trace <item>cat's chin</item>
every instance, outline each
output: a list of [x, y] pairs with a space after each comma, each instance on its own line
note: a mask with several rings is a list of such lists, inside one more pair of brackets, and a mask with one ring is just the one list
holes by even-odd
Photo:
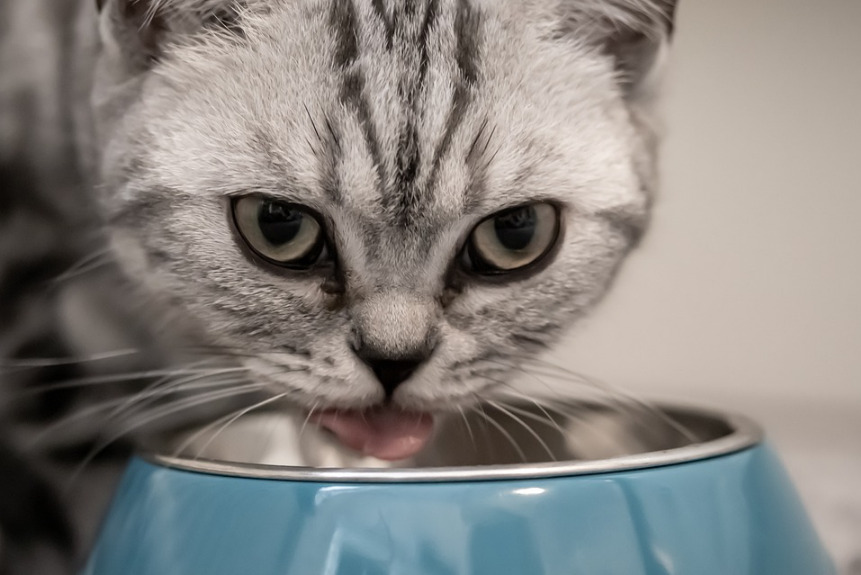
[[343, 445], [364, 455], [387, 461], [397, 461], [413, 457], [425, 447], [430, 439], [434, 428], [434, 420], [431, 414], [422, 412], [406, 411], [396, 408], [381, 407], [368, 410], [329, 410], [315, 413], [312, 418], [313, 422], [334, 434]]

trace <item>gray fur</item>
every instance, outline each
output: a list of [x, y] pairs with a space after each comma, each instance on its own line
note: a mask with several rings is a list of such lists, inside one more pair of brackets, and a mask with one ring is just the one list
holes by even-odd
[[[300, 403], [361, 407], [383, 399], [372, 375], [350, 349], [350, 333], [359, 328], [391, 350], [407, 347], [412, 336], [394, 328], [400, 317], [414, 317], [440, 334], [435, 357], [397, 393], [402, 405], [447, 408], [494, 383], [451, 372], [451, 366], [492, 350], [519, 355], [526, 340], [544, 347], [603, 294], [620, 260], [644, 225], [653, 178], [652, 134], [631, 121], [632, 107], [617, 81], [615, 64], [599, 45], [562, 35], [557, 6], [434, 1], [389, 7], [386, 15], [372, 2], [341, 1], [324, 3], [270, 2], [263, 7], [250, 3], [241, 17], [242, 36], [211, 30], [176, 40], [155, 68], [137, 83], [135, 99], [99, 126], [108, 153], [102, 162], [107, 204], [114, 219], [114, 241], [129, 258], [125, 265], [154, 298], [169, 293], [208, 336], [239, 350], [267, 348], [266, 365], [308, 368], [307, 372], [276, 378]], [[225, 223], [225, 197], [248, 192], [266, 193], [307, 204], [331, 220], [342, 265], [348, 276], [344, 294], [328, 295], [316, 279], [280, 277], [253, 265], [237, 247]], [[483, 215], [536, 198], [565, 205], [565, 240], [555, 262], [541, 274], [509, 286], [467, 281], [447, 307], [438, 303], [463, 236]], [[484, 124], [485, 141], [467, 164], [464, 160]], [[102, 67], [119, 70], [121, 54], [103, 58]], [[282, 351], [283, 346], [313, 350], [311, 359]], [[322, 351], [335, 365], [318, 364], [312, 356]], [[103, 76], [100, 89], [108, 92], [116, 86]], [[333, 133], [324, 137], [318, 126], [329, 124]], [[389, 18], [401, 26], [391, 33]]]
[[[665, 0], [248, 0], [238, 3], [215, 0], [103, 0], [65, 0], [63, 22], [54, 22], [57, 0], [0, 0], [0, 15], [13, 14], [3, 32], [0, 150], [3, 163], [28, 164], [39, 195], [52, 190], [74, 225], [87, 226], [107, 242], [128, 286], [121, 311], [106, 313], [109, 325], [127, 324], [116, 317], [146, 317], [145, 332], [159, 341], [237, 351], [252, 380], [268, 382], [270, 393], [285, 393], [298, 406], [360, 408], [381, 402], [385, 394], [373, 374], [351, 349], [360, 341], [395, 357], [435, 345], [433, 356], [394, 394], [393, 401], [406, 408], [452, 411], [497, 393], [511, 370], [500, 370], [551, 345], [605, 294], [621, 261], [644, 231], [657, 182], [654, 99], [664, 47], [671, 30], [673, 3]], [[254, 263], [238, 245], [227, 215], [228, 198], [256, 192], [305, 204], [323, 215], [332, 231], [340, 268], [335, 276], [277, 274]], [[562, 206], [564, 236], [552, 262], [537, 273], [505, 283], [485, 281], [457, 271], [456, 261], [468, 232], [484, 217], [501, 209], [538, 199]], [[91, 353], [78, 321], [61, 312], [57, 320], [74, 353]], [[163, 342], [158, 361], [177, 362]], [[57, 80], [56, 70], [75, 70], [73, 77]], [[53, 47], [37, 58], [36, 45]]]

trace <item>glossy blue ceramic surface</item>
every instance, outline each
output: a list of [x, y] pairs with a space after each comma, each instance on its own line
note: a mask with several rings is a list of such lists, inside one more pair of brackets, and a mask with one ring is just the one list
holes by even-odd
[[326, 483], [217, 476], [162, 467], [137, 459], [131, 462], [84, 575], [386, 575], [501, 575], [831, 575], [833, 569], [780, 462], [766, 443], [737, 452], [708, 459], [647, 469], [539, 479], [421, 483]]

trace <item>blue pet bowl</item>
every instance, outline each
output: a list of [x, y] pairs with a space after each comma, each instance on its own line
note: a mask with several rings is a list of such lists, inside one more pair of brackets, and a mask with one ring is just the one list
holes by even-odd
[[[501, 575], [828, 575], [836, 573], [775, 453], [762, 439], [761, 430], [746, 418], [698, 409], [665, 407], [652, 411], [572, 404], [551, 413], [519, 407], [520, 420], [533, 419], [529, 429], [489, 408], [485, 413], [495, 424], [479, 417], [468, 426], [458, 420], [440, 424], [435, 442], [420, 458], [400, 468], [328, 468], [252, 464], [235, 457], [230, 461], [155, 454], [132, 460], [83, 574], [90, 575]], [[215, 443], [238, 443], [227, 429]], [[171, 453], [178, 440], [164, 444], [161, 453]]]

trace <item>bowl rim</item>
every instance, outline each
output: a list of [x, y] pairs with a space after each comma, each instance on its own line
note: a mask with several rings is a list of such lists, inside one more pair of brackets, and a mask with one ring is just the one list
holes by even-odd
[[753, 420], [740, 414], [714, 409], [675, 403], [659, 402], [654, 404], [662, 409], [720, 421], [732, 430], [727, 435], [701, 443], [663, 450], [596, 460], [570, 460], [550, 462], [472, 466], [381, 468], [321, 468], [233, 462], [201, 458], [191, 458], [161, 454], [154, 451], [145, 451], [138, 454], [144, 460], [161, 467], [213, 475], [259, 479], [335, 483], [423, 483], [526, 479], [592, 475], [655, 468], [710, 459], [742, 451], [761, 443], [764, 437], [763, 429]]

